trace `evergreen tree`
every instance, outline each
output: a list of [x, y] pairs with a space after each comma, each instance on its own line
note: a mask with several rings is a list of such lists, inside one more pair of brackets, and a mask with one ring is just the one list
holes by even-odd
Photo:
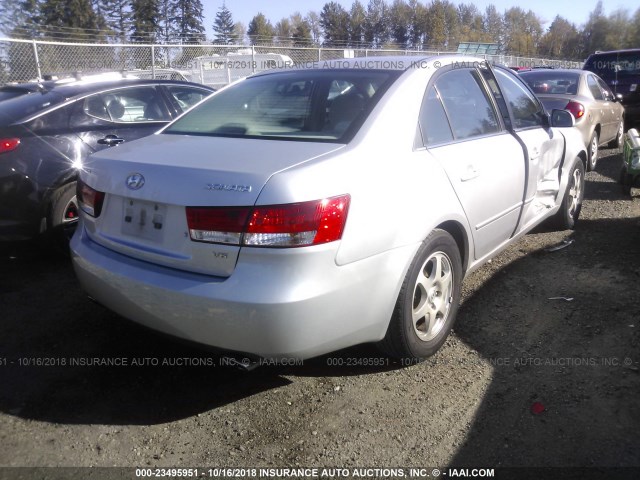
[[130, 7], [130, 0], [99, 0], [100, 12], [104, 18], [106, 28], [112, 33], [110, 34], [121, 42], [125, 42], [127, 40], [128, 34], [131, 28], [132, 14]]
[[389, 19], [391, 39], [395, 46], [402, 48], [406, 48], [410, 43], [412, 9], [404, 0], [395, 0], [389, 11]]
[[131, 4], [132, 8], [132, 28], [131, 39], [135, 42], [146, 43], [150, 43], [154, 42], [159, 28], [158, 19], [160, 15], [158, 0], [132, 0]]
[[349, 14], [348, 35], [349, 45], [356, 47], [360, 46], [364, 43], [364, 39], [366, 16], [366, 10], [360, 0], [355, 0], [352, 4]]
[[158, 15], [156, 19], [157, 27], [157, 41], [161, 43], [169, 43], [173, 41], [177, 34], [176, 28], [173, 20], [174, 0], [156, 0], [157, 2]]
[[202, 43], [205, 39], [205, 28], [203, 24], [203, 6], [201, 0], [175, 0], [172, 19], [175, 26], [177, 36], [181, 43]]
[[267, 44], [271, 44], [275, 35], [275, 31], [274, 28], [270, 22], [262, 13], [259, 13], [250, 21], [247, 32], [251, 42], [254, 45]]
[[222, 6], [216, 14], [216, 17], [213, 25], [213, 29], [215, 33], [214, 42], [221, 44], [229, 44], [233, 43], [234, 35], [234, 24], [230, 10], [226, 6], [224, 1]]
[[324, 44], [327, 46], [343, 46], [347, 44], [349, 37], [348, 28], [349, 30], [349, 14], [341, 5], [333, 1], [324, 5], [320, 15], [320, 24], [324, 33]]
[[56, 35], [79, 39], [96, 39], [99, 26], [98, 18], [94, 11], [90, 0], [45, 0], [40, 10], [40, 20], [42, 24], [47, 26], [51, 33]]
[[389, 10], [384, 0], [370, 0], [367, 8], [367, 12], [365, 24], [365, 33], [364, 31], [365, 40], [371, 47], [380, 47], [389, 40], [389, 35], [388, 16]]

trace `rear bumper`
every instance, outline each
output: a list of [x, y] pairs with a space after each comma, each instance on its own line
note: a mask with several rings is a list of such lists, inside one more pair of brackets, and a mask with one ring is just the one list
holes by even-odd
[[234, 272], [227, 279], [180, 271], [133, 259], [105, 248], [90, 240], [84, 228], [79, 227], [71, 243], [74, 268], [83, 288], [100, 303], [126, 318], [159, 331], [192, 341], [227, 350], [242, 352], [265, 358], [309, 358], [356, 344], [380, 340], [385, 334], [406, 269], [419, 245], [414, 245], [393, 250], [352, 264], [337, 266], [334, 261], [338, 243], [300, 249], [242, 249]]

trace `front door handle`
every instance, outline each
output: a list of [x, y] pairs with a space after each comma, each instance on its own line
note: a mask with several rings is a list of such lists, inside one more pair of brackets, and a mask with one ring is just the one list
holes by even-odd
[[117, 135], [110, 134], [101, 139], [97, 141], [98, 144], [112, 146], [120, 144], [126, 141], [122, 138], [115, 136]]

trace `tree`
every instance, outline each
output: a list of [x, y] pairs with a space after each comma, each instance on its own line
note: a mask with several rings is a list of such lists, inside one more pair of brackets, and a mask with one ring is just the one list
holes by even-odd
[[171, 19], [174, 26], [174, 30], [179, 41], [184, 44], [197, 44], [205, 41], [205, 28], [203, 24], [203, 6], [201, 0], [174, 0]]
[[497, 43], [502, 46], [503, 44], [503, 16], [498, 12], [496, 7], [492, 3], [486, 7], [483, 19], [483, 29], [488, 41], [493, 43]]
[[539, 54], [545, 57], [563, 59], [579, 58], [579, 34], [576, 26], [561, 16], [557, 15], [540, 41]]
[[427, 11], [424, 5], [416, 0], [409, 0], [409, 6], [411, 10], [410, 31], [410, 44], [412, 48], [421, 48], [424, 41], [426, 33], [425, 30]]
[[17, 2], [13, 0], [0, 0], [0, 16], [3, 20], [0, 26], [0, 33], [15, 38], [35, 38], [39, 36], [39, 32], [41, 0], [25, 0]]
[[447, 27], [446, 4], [441, 0], [433, 0], [431, 4], [428, 8], [424, 20], [425, 21], [424, 30], [426, 34], [426, 41], [427, 45], [433, 48], [444, 48], [447, 40]]
[[45, 0], [40, 9], [40, 21], [54, 34], [60, 35], [61, 34], [69, 38], [82, 39], [96, 39], [98, 36], [97, 31], [99, 27], [98, 19], [92, 7], [90, 0]]
[[106, 28], [110, 30], [112, 35], [121, 42], [125, 42], [127, 40], [128, 34], [131, 28], [132, 20], [132, 13], [130, 8], [131, 0], [100, 0], [100, 9], [104, 19]]
[[233, 44], [245, 45], [245, 38], [247, 33], [247, 29], [242, 22], [235, 22], [234, 26], [233, 35]]
[[159, 27], [158, 18], [160, 15], [159, 5], [157, 0], [132, 0], [131, 4], [132, 10], [132, 29], [131, 38], [134, 42], [147, 43], [155, 42]]
[[292, 42], [294, 46], [308, 46], [313, 43], [310, 25], [300, 12], [296, 12], [290, 16], [290, 34]]
[[273, 42], [273, 37], [275, 36], [275, 32], [274, 28], [270, 22], [262, 13], [258, 13], [250, 22], [248, 28], [247, 33], [253, 45], [270, 44]]
[[305, 20], [309, 26], [312, 39], [314, 44], [319, 45], [320, 43], [322, 31], [321, 33], [320, 18], [318, 13], [314, 11], [309, 11], [305, 18]]
[[283, 18], [277, 22], [274, 28], [275, 30], [276, 42], [278, 45], [289, 46], [293, 43], [291, 39], [292, 35], [292, 27], [291, 23], [288, 18]]
[[349, 13], [348, 32], [348, 40], [350, 45], [357, 47], [363, 44], [365, 40], [364, 38], [366, 17], [366, 11], [364, 6], [359, 0], [355, 0], [352, 5]]
[[175, 38], [176, 30], [173, 20], [173, 8], [174, 10], [173, 0], [157, 0], [158, 10], [158, 17], [156, 18], [157, 28], [157, 39], [162, 43], [170, 43]]
[[325, 4], [320, 14], [320, 24], [324, 33], [324, 46], [344, 46], [348, 43], [349, 35], [348, 31], [349, 25], [349, 14], [341, 5], [333, 1]]
[[364, 37], [366, 42], [373, 47], [380, 47], [387, 42], [390, 36], [389, 28], [387, 19], [389, 12], [389, 10], [384, 0], [370, 0], [367, 9]]
[[411, 28], [412, 8], [403, 0], [394, 0], [394, 2], [389, 10], [390, 37], [392, 42], [397, 46], [401, 48], [407, 48], [410, 44]]
[[216, 17], [213, 25], [213, 29], [215, 33], [214, 42], [221, 44], [231, 44], [234, 40], [234, 24], [231, 12], [226, 6], [224, 1], [222, 6], [216, 14]]
[[529, 56], [533, 56], [537, 54], [537, 49], [542, 33], [541, 21], [530, 9], [527, 13], [521, 7], [512, 7], [505, 12], [504, 17], [504, 39], [505, 47], [507, 51]]
[[489, 41], [484, 31], [483, 18], [477, 7], [471, 3], [469, 4], [458, 4], [458, 15], [459, 33], [460, 41], [471, 42], [485, 42]]

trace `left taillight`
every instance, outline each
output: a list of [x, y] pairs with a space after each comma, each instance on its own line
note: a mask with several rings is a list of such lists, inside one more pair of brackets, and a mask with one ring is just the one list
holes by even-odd
[[77, 182], [76, 193], [78, 203], [80, 207], [84, 212], [93, 217], [97, 217], [100, 215], [104, 201], [105, 193], [96, 190], [91, 187], [78, 178]]
[[341, 239], [347, 217], [350, 201], [349, 194], [335, 197], [302, 203], [251, 207], [187, 207], [186, 211], [191, 239], [195, 241], [257, 247], [298, 247], [322, 244]]
[[0, 154], [3, 153], [9, 152], [15, 150], [20, 144], [20, 139], [16, 138], [3, 138], [1, 139], [0, 140]]

